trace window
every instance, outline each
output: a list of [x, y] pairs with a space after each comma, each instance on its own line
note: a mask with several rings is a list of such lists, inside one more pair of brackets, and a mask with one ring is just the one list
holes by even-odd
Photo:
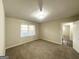
[[35, 25], [31, 25], [23, 24], [21, 26], [21, 37], [24, 37], [31, 36], [35, 35]]
[[29, 25], [29, 37], [31, 35], [35, 35], [35, 26], [33, 25]]

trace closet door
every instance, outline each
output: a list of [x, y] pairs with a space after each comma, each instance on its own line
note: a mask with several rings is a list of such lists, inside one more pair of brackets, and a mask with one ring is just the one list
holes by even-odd
[[75, 21], [77, 22], [74, 22], [73, 29], [73, 47], [79, 54], [79, 21]]

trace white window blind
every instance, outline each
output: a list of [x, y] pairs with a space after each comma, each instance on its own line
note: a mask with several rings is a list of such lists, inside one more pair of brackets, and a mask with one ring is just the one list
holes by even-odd
[[35, 25], [33, 25], [21, 24], [21, 37], [34, 36], [35, 34]]

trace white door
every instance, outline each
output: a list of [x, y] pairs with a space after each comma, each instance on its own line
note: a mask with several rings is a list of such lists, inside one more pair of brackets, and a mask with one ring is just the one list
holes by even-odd
[[79, 21], [75, 21], [77, 22], [74, 22], [73, 29], [73, 47], [79, 54]]

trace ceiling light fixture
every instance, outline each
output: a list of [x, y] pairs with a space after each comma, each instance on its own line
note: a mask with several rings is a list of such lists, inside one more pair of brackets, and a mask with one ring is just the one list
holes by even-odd
[[39, 19], [43, 19], [47, 16], [48, 12], [43, 8], [43, 0], [38, 0], [39, 8], [40, 9], [36, 11], [32, 14], [35, 18]]
[[38, 19], [43, 19], [47, 16], [48, 12], [43, 9], [42, 11], [38, 10], [33, 13], [33, 16]]

